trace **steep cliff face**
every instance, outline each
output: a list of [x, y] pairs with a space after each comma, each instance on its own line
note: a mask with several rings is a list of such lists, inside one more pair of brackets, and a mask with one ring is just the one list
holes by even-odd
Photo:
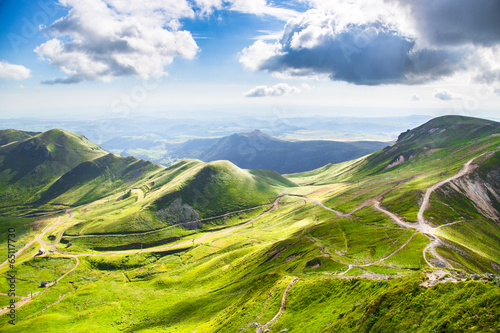
[[500, 272], [500, 250], [498, 246], [500, 242], [500, 151], [495, 151], [481, 157], [473, 164], [469, 173], [442, 186], [433, 193], [429, 209], [425, 217], [435, 227], [434, 232], [442, 239], [441, 250], [455, 266], [471, 271]]
[[428, 217], [429, 221], [436, 226], [463, 221], [482, 219], [487, 219], [495, 222], [500, 228], [500, 151], [496, 151], [482, 157], [476, 163], [471, 166], [471, 171], [464, 176], [450, 182], [437, 189], [431, 198], [431, 206], [429, 210]]
[[499, 192], [500, 194], [500, 187], [496, 184], [482, 178], [477, 174], [471, 174], [455, 181], [449, 185], [449, 189], [456, 191], [468, 197], [475, 208], [480, 214], [487, 218], [495, 221], [500, 224], [500, 216], [499, 212], [500, 200]]

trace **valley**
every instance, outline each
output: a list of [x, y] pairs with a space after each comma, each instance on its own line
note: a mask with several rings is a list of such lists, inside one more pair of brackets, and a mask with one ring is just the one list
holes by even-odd
[[[205, 162], [187, 158], [167, 167], [151, 162], [108, 153], [82, 136], [61, 130], [52, 130], [39, 134], [18, 131], [3, 133], [0, 149], [1, 234], [12, 228], [16, 230], [16, 261], [17, 281], [16, 326], [2, 323], [0, 328], [15, 332], [73, 331], [78, 332], [345, 332], [415, 331], [420, 332], [493, 331], [499, 327], [500, 309], [500, 216], [500, 123], [475, 118], [448, 116], [435, 119], [401, 134], [395, 144], [361, 157], [299, 173], [281, 174], [270, 170], [243, 169], [228, 161]], [[8, 282], [0, 281], [0, 300], [2, 319], [9, 311]], [[1, 263], [0, 272], [8, 272], [8, 262]], [[40, 256], [34, 256], [41, 247], [47, 251]], [[0, 245], [6, 248], [6, 239], [1, 239]]]

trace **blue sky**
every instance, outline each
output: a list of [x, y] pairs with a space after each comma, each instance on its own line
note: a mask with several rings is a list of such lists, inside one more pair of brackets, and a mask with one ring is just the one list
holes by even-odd
[[496, 118], [500, 103], [500, 24], [497, 18], [500, 8], [500, 0], [422, 0], [418, 2], [407, 0], [300, 0], [278, 1], [254, 0], [159, 0], [151, 1], [125, 0], [69, 0], [49, 1], [4, 0], [0, 4], [0, 118], [25, 117], [80, 117], [84, 114], [98, 117], [121, 116], [127, 113], [169, 116], [209, 114], [215, 110], [234, 115], [264, 114], [274, 109], [288, 110], [291, 115], [321, 114], [335, 116], [392, 116], [418, 114], [436, 115], [455, 114]]

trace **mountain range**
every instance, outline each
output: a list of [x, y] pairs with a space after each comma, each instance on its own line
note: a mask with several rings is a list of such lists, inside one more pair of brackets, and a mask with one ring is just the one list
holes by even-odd
[[[167, 157], [173, 161], [185, 158], [193, 158], [208, 162], [219, 160], [227, 160], [244, 169], [261, 169], [272, 170], [282, 174], [312, 170], [330, 163], [342, 162], [357, 158], [374, 152], [387, 146], [386, 142], [370, 141], [343, 142], [323, 140], [295, 141], [289, 141], [273, 138], [257, 130], [251, 132], [238, 134], [216, 139], [197, 139], [177, 144], [163, 144], [162, 147], [165, 151], [165, 155], [161, 156], [157, 161], [162, 161]], [[110, 149], [126, 146], [140, 145], [143, 141], [139, 139], [125, 143], [118, 141], [108, 142], [102, 145]]]
[[[257, 131], [226, 137], [212, 143], [192, 142], [181, 148], [208, 159], [233, 158], [236, 162], [184, 159], [167, 167], [148, 161], [111, 154], [82, 136], [59, 129], [38, 133], [9, 130], [0, 132], [0, 219], [0, 233], [16, 228], [18, 284], [18, 323], [8, 331], [44, 332], [49, 327], [56, 331], [201, 332], [450, 332], [495, 330], [500, 324], [500, 147], [500, 123], [469, 117], [451, 116], [436, 118], [400, 134], [396, 143], [369, 154], [360, 154], [341, 162], [327, 159], [315, 170], [307, 158], [303, 158], [304, 172], [283, 175], [275, 171], [240, 167], [249, 157], [272, 168], [300, 167], [301, 156], [309, 156], [302, 143], [276, 140]], [[313, 141], [311, 159], [329, 148], [327, 143]], [[54, 281], [31, 298], [24, 297], [39, 286], [40, 280]], [[32, 257], [41, 246], [54, 252]], [[10, 285], [1, 280], [0, 293], [6, 293]], [[0, 295], [0, 304], [7, 305], [8, 297]], [[235, 159], [249, 147], [242, 160]], [[2, 238], [0, 246], [7, 246], [7, 240]]]

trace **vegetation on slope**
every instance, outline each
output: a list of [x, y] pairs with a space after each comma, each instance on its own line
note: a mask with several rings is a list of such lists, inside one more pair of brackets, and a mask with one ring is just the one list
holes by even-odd
[[102, 149], [81, 136], [64, 131], [55, 129], [0, 147], [0, 186], [2, 190], [0, 194], [0, 207], [14, 207], [19, 208], [24, 205], [30, 205], [40, 199], [40, 193], [53, 182], [61, 176], [82, 162], [89, 161], [104, 155], [105, 153]]
[[[129, 175], [119, 157], [105, 156], [72, 177], [63, 176], [58, 188], [72, 187], [67, 198], [83, 204], [73, 209], [75, 216], [51, 232], [54, 238], [65, 233], [64, 241], [74, 241], [75, 250], [58, 243], [56, 249], [72, 252], [86, 252], [72, 273], [18, 310], [18, 324], [9, 330], [40, 332], [45, 330], [153, 332], [165, 331], [188, 332], [252, 332], [258, 330], [309, 332], [393, 332], [406, 331], [425, 332], [492, 331], [500, 326], [498, 276], [476, 276], [467, 274], [499, 271], [499, 227], [493, 214], [498, 208], [498, 169], [500, 136], [496, 135], [497, 124], [462, 118], [438, 119], [402, 136], [392, 148], [351, 162], [329, 165], [315, 171], [283, 177], [270, 171], [242, 170], [228, 162], [206, 163], [190, 160], [143, 174], [127, 189], [126, 183], [117, 183], [120, 190], [113, 192], [113, 184], [109, 183], [108, 194], [75, 190], [107, 180], [105, 164], [116, 164], [109, 174]], [[164, 224], [155, 219], [155, 213], [168, 207], [179, 198], [204, 218], [266, 203], [260, 210], [217, 216], [217, 222], [198, 230]], [[443, 185], [430, 194], [430, 204], [423, 216], [436, 229], [427, 235], [419, 230], [417, 216], [428, 188], [456, 174], [471, 158], [476, 158], [471, 173]], [[163, 240], [173, 236], [180, 237], [172, 244], [124, 253], [91, 253], [89, 247], [101, 246], [101, 251], [118, 251], [117, 247]], [[457, 269], [434, 270], [426, 263], [432, 256], [441, 256]], [[50, 268], [61, 267], [54, 276], [68, 271], [68, 260], [54, 263]], [[89, 236], [104, 232], [128, 234], [115, 241], [111, 235]], [[288, 194], [269, 210], [270, 203], [284, 192]], [[81, 193], [88, 193], [99, 200], [87, 203]], [[440, 137], [450, 129], [454, 125], [456, 136]], [[433, 253], [428, 247], [436, 242], [431, 236], [440, 238]], [[469, 131], [474, 133], [469, 141], [460, 141]], [[465, 189], [472, 184], [479, 197]], [[39, 264], [28, 260], [25, 267], [34, 267]], [[412, 158], [399, 159], [410, 150]], [[58, 194], [49, 203], [66, 197]], [[436, 133], [434, 144], [426, 139]], [[44, 260], [58, 260], [57, 255]], [[23, 292], [32, 286], [22, 285]], [[396, 215], [405, 219], [399, 223]], [[59, 256], [75, 257], [67, 253]]]
[[8, 129], [4, 130], [0, 130], [0, 146], [6, 145], [10, 143], [27, 139], [39, 133], [32, 132], [28, 132], [12, 129]]
[[152, 206], [156, 210], [163, 209], [179, 198], [200, 213], [201, 218], [219, 215], [233, 211], [271, 203], [280, 195], [282, 186], [294, 186], [292, 182], [273, 172], [249, 171], [240, 169], [230, 162], [226, 161], [209, 162], [191, 177], [184, 180], [178, 189], [156, 200]]

